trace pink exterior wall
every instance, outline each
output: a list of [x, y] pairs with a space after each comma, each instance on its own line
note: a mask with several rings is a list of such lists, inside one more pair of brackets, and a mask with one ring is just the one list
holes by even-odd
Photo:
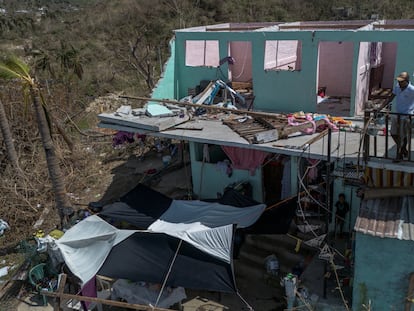
[[318, 81], [318, 87], [327, 86], [326, 94], [329, 96], [351, 96], [353, 61], [354, 47], [353, 42], [331, 42], [326, 41], [319, 44], [319, 66], [318, 70], [319, 74]]
[[235, 61], [233, 65], [229, 65], [230, 74], [229, 77], [231, 81], [244, 82], [252, 82], [252, 49], [251, 42], [247, 41], [233, 41], [229, 43], [229, 56], [233, 57]]

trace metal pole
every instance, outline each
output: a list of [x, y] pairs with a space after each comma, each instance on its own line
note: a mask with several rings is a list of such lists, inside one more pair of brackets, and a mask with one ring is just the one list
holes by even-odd
[[[330, 238], [329, 237], [329, 223], [330, 215], [331, 207], [330, 209], [331, 203], [331, 168], [331, 146], [332, 132], [330, 128], [328, 130], [327, 154], [326, 180], [326, 206], [327, 210], [326, 217], [327, 244], [329, 245]], [[327, 296], [327, 279], [328, 278], [324, 277], [324, 281], [323, 296], [325, 300]], [[328, 269], [328, 262], [325, 262], [324, 271], [326, 275], [326, 273]]]

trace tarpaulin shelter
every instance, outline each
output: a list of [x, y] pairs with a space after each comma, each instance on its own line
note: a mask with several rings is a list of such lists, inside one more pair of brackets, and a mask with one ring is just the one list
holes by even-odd
[[[68, 267], [84, 284], [96, 274], [117, 278], [126, 278], [133, 281], [143, 281], [190, 288], [226, 292], [237, 292], [234, 276], [232, 259], [234, 232], [237, 227], [242, 228], [252, 225], [263, 212], [265, 205], [261, 204], [240, 208], [215, 202], [173, 200], [143, 185], [139, 185], [116, 202], [105, 207], [99, 216], [94, 215], [85, 219], [67, 231], [63, 237], [56, 242]], [[140, 229], [134, 230], [119, 229], [109, 223], [112, 221], [125, 221]]]
[[[236, 224], [238, 228], [244, 228], [250, 226], [260, 217], [264, 210], [265, 205], [245, 198], [242, 203], [240, 198], [236, 198], [234, 192], [231, 199], [229, 195], [220, 200], [214, 202], [210, 201], [190, 200], [174, 200], [144, 185], [140, 184], [120, 198], [119, 202], [117, 202], [107, 205], [100, 214], [101, 217], [118, 221], [124, 221], [141, 229], [146, 229], [158, 219], [172, 223], [187, 223], [199, 222], [206, 226], [211, 228], [231, 224]], [[240, 209], [238, 206], [244, 206]]]
[[184, 222], [199, 221], [205, 225], [212, 227], [225, 224], [237, 224], [237, 229], [241, 229], [249, 233], [258, 234], [283, 234], [287, 233], [291, 222], [295, 215], [297, 198], [295, 197], [289, 200], [275, 208], [265, 210], [265, 205], [258, 202], [234, 189], [230, 188], [224, 192], [222, 197], [203, 201], [192, 201], [174, 200], [144, 185], [140, 184], [119, 199], [119, 201], [106, 206], [100, 214], [102, 218], [124, 221], [141, 229], [145, 229], [158, 219], [161, 219], [168, 222]]
[[84, 284], [96, 274], [117, 278], [123, 278], [135, 281], [143, 281], [162, 284], [168, 274], [166, 285], [227, 292], [236, 292], [232, 263], [232, 247], [234, 226], [230, 225], [213, 228], [209, 228], [199, 223], [185, 224], [180, 225], [157, 221], [147, 230], [122, 230], [116, 228], [97, 216], [93, 215], [85, 219], [67, 231], [61, 239], [57, 240], [57, 244], [68, 267]]

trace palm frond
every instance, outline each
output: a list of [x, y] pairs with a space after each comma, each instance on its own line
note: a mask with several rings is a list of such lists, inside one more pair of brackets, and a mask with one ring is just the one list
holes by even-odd
[[14, 55], [10, 55], [3, 58], [0, 62], [0, 78], [7, 79], [22, 79], [31, 84], [33, 83], [32, 79], [29, 72], [30, 70], [28, 65]]

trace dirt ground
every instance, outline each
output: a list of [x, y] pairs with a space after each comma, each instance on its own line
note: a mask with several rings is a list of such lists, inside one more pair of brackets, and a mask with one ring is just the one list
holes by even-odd
[[[85, 176], [79, 176], [80, 180], [77, 185], [70, 184], [70, 188], [73, 192], [69, 193], [75, 211], [85, 210], [93, 212], [87, 205], [91, 202], [99, 202], [103, 204], [112, 202], [142, 182], [167, 195], [174, 198], [185, 198], [191, 191], [191, 183], [190, 179], [191, 173], [185, 148], [177, 143], [178, 151], [167, 166], [162, 160], [163, 152], [153, 149], [154, 141], [150, 140], [147, 144], [138, 146], [133, 144], [114, 149], [111, 138], [107, 137], [104, 141], [93, 142], [83, 146], [83, 161], [88, 162], [87, 183], [83, 180]], [[36, 246], [33, 235], [40, 230], [46, 234], [58, 227], [60, 222], [57, 212], [50, 204], [39, 211], [36, 221], [29, 225], [25, 224], [20, 228], [16, 228], [17, 224], [13, 223], [13, 228], [5, 231], [2, 237], [3, 251], [0, 257], [0, 267], [10, 267], [7, 275], [0, 278], [1, 283], [0, 296], [0, 310], [17, 310], [17, 306], [22, 299], [30, 299], [32, 290], [25, 280], [10, 280], [16, 278], [26, 279], [28, 269], [18, 274], [18, 268], [25, 263], [32, 265], [38, 260], [36, 253]]]

